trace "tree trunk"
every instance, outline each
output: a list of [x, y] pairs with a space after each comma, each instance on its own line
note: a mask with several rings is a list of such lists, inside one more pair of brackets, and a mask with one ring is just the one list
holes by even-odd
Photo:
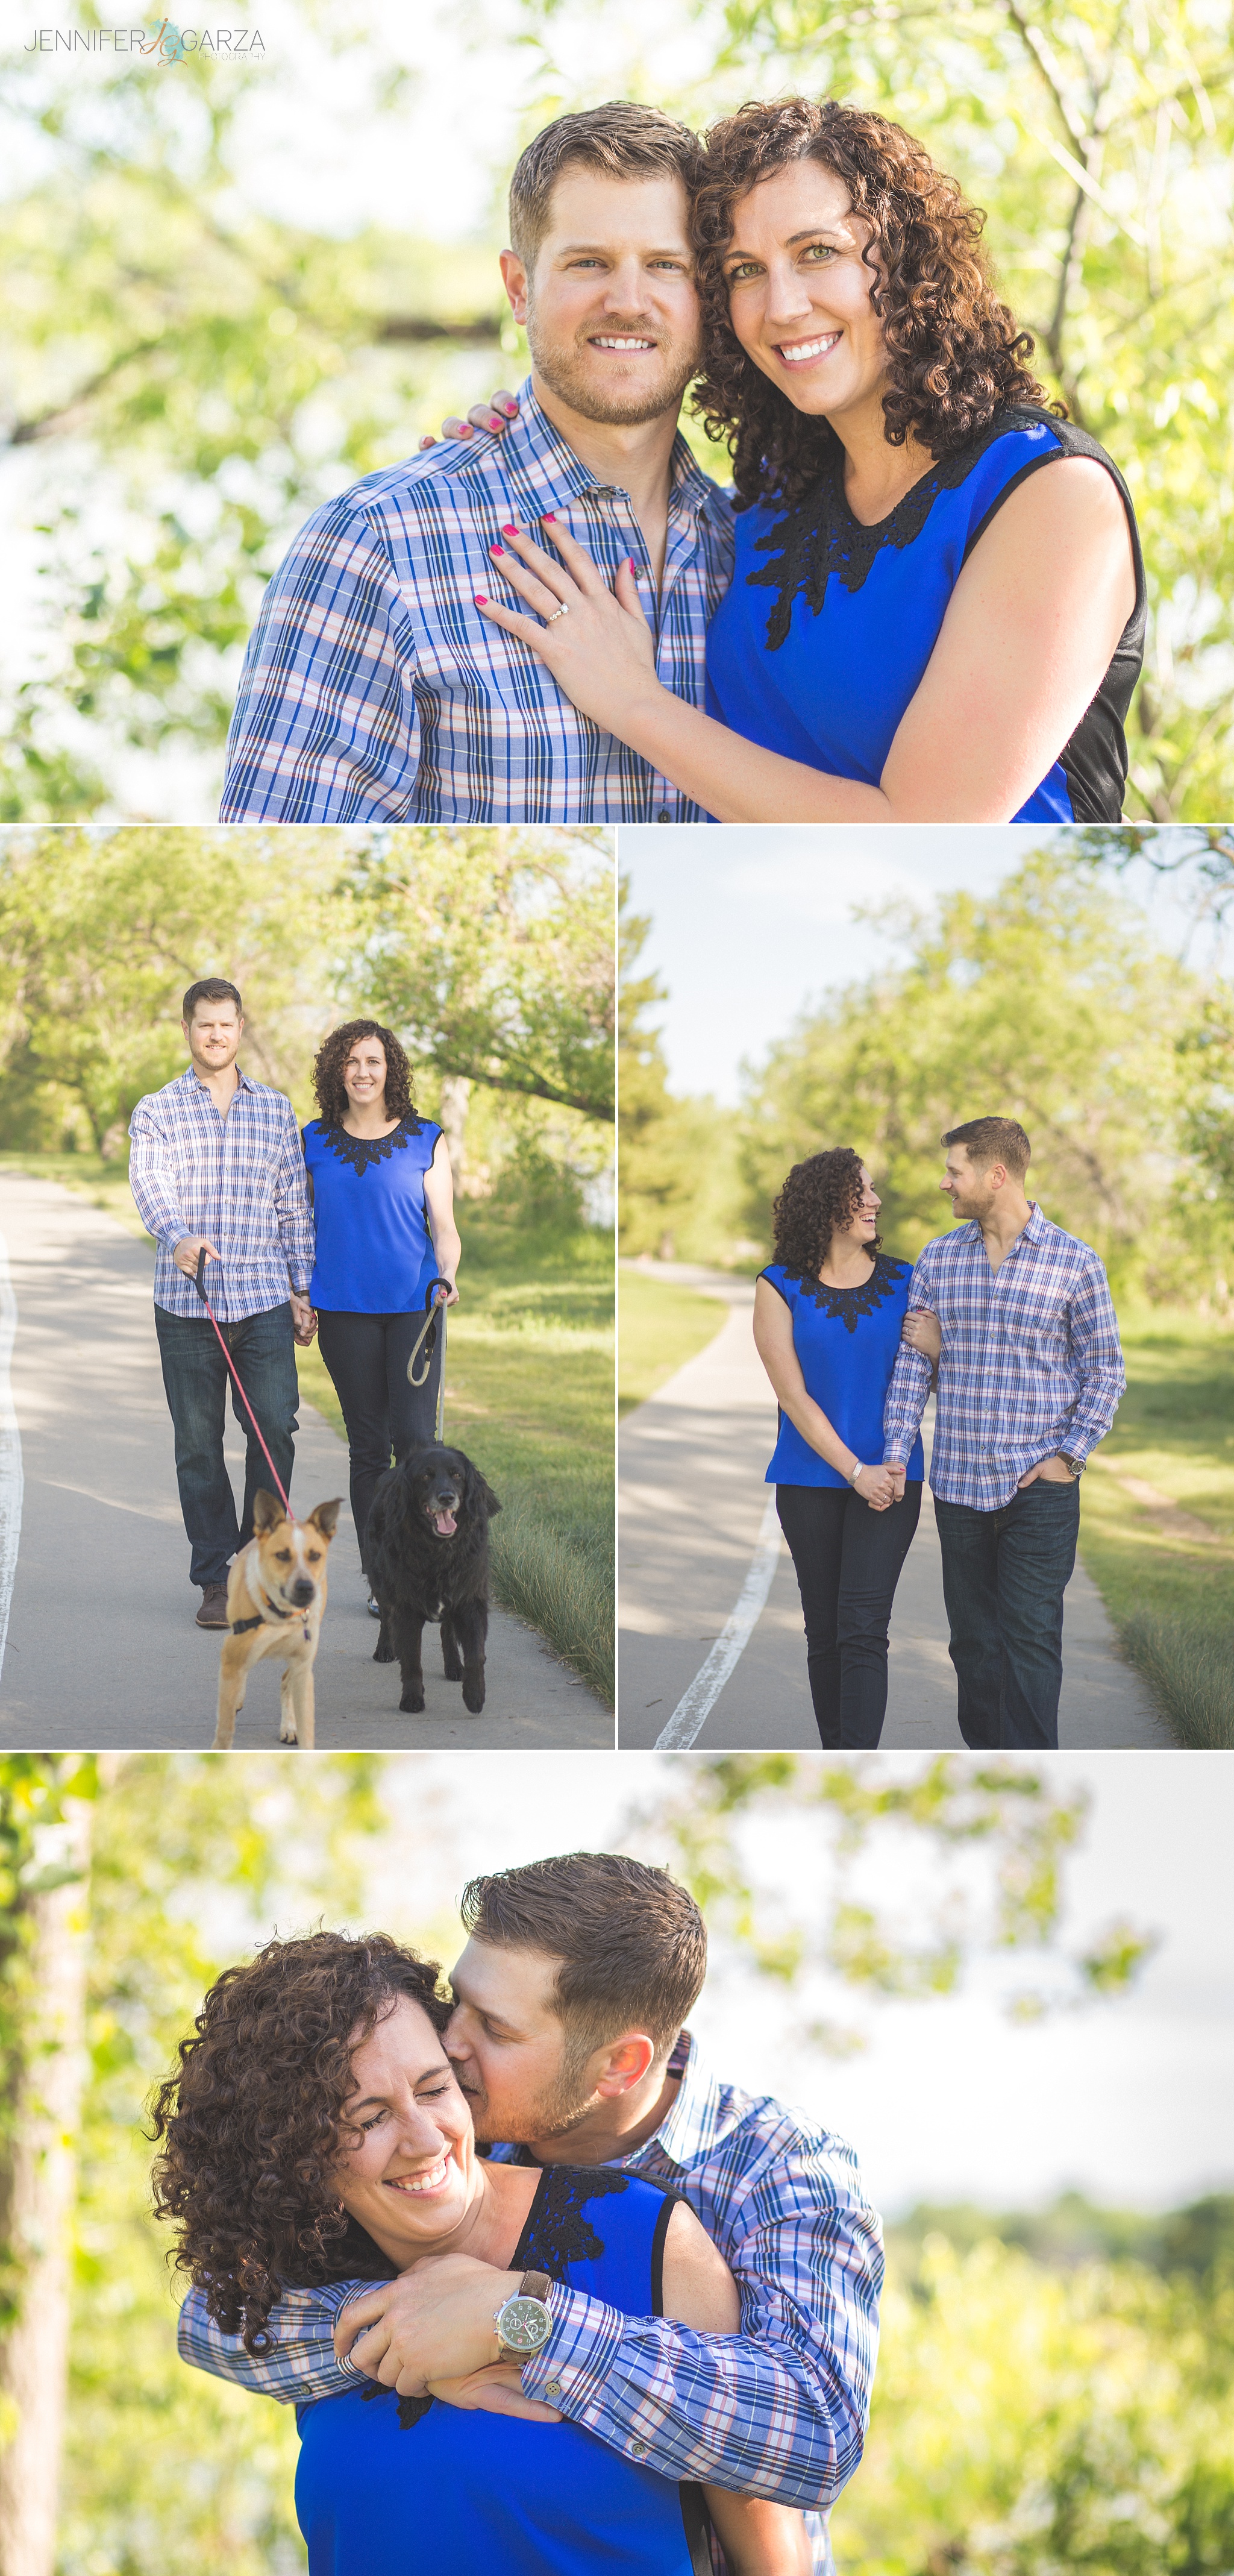
[[21, 2079], [20, 2114], [7, 2185], [9, 2239], [22, 2268], [19, 2317], [0, 2355], [0, 2398], [14, 2429], [0, 2457], [0, 2576], [53, 2576], [67, 2372], [76, 2137], [83, 2075], [91, 1806], [74, 1800], [60, 1843], [77, 1879], [34, 1898], [33, 1997]]

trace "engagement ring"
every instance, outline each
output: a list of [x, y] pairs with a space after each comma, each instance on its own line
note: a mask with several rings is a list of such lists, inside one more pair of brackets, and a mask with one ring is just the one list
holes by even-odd
[[548, 624], [552, 624], [569, 613], [568, 604], [563, 603], [553, 615], [545, 621]]

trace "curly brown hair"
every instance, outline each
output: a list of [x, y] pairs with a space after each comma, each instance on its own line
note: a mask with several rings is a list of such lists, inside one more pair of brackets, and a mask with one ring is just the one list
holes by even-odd
[[323, 1932], [267, 1943], [250, 1963], [226, 1970], [207, 1993], [191, 2036], [179, 2042], [179, 2070], [160, 2085], [152, 2104], [152, 2138], [165, 2142], [154, 2166], [154, 2213], [178, 2227], [175, 2267], [204, 2292], [209, 2312], [224, 2333], [241, 2334], [250, 2354], [265, 2349], [267, 2318], [284, 2285], [312, 2286], [343, 2277], [389, 2278], [393, 2268], [361, 2227], [343, 2211], [330, 2174], [345, 2143], [342, 2107], [352, 2090], [351, 2064], [355, 2049], [404, 1995], [416, 2002], [441, 2031], [452, 2009], [439, 1993], [440, 1968], [387, 1936]]
[[873, 111], [800, 98], [747, 104], [709, 130], [707, 175], [694, 203], [693, 223], [704, 324], [704, 366], [691, 402], [711, 437], [729, 446], [738, 496], [746, 504], [773, 497], [795, 505], [839, 446], [827, 420], [802, 413], [747, 357], [732, 330], [723, 264], [738, 200], [779, 169], [799, 160], [819, 161], [849, 187], [852, 209], [873, 227], [863, 257], [872, 274], [871, 303], [884, 328], [890, 378], [883, 405], [888, 443], [902, 447], [910, 430], [938, 461], [962, 446], [1008, 404], [1027, 404], [1066, 416], [1028, 369], [1035, 344], [996, 295], [981, 243], [985, 217], [905, 130]]
[[[816, 1280], [824, 1264], [835, 1231], [849, 1224], [863, 1197], [862, 1159], [855, 1149], [845, 1147], [825, 1150], [792, 1167], [773, 1206], [774, 1260], [792, 1274]], [[877, 1252], [882, 1238], [876, 1232], [866, 1248]]]
[[415, 1121], [412, 1072], [406, 1053], [393, 1031], [371, 1019], [359, 1019], [341, 1025], [326, 1038], [314, 1059], [313, 1082], [322, 1122], [329, 1127], [342, 1124], [348, 1105], [342, 1071], [354, 1046], [363, 1038], [374, 1038], [382, 1045], [386, 1058], [385, 1098], [388, 1116]]

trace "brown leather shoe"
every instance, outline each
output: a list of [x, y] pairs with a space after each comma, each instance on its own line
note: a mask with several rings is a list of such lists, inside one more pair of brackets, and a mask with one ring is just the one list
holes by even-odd
[[227, 1597], [227, 1588], [225, 1584], [211, 1584], [203, 1587], [203, 1600], [196, 1617], [196, 1625], [206, 1629], [226, 1629], [229, 1625], [226, 1605]]

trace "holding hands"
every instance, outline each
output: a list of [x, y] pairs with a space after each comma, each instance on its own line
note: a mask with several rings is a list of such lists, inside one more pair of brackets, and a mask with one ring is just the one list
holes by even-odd
[[853, 1489], [873, 1510], [883, 1511], [899, 1498], [895, 1481], [898, 1473], [900, 1477], [900, 1491], [903, 1491], [903, 1472], [888, 1465], [863, 1465], [853, 1481]]

